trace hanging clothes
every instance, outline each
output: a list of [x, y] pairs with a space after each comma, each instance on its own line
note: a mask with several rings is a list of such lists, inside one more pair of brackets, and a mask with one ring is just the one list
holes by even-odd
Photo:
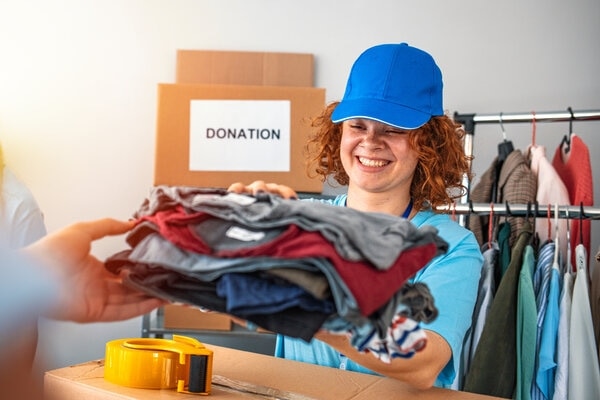
[[527, 245], [525, 249], [518, 285], [517, 317], [516, 326], [516, 347], [517, 369], [515, 394], [512, 399], [519, 400], [529, 400], [534, 374], [535, 366], [536, 344], [537, 337], [536, 322], [537, 309], [533, 281], [533, 275], [535, 262], [534, 249], [531, 245]]
[[510, 264], [502, 280], [499, 285], [478, 345], [469, 370], [465, 379], [464, 391], [506, 398], [512, 398], [515, 389], [516, 375], [516, 317], [515, 312], [517, 305], [517, 287], [525, 248], [530, 241], [533, 231], [531, 224], [525, 220], [517, 240], [512, 248], [512, 254]]
[[[571, 134], [570, 145], [570, 150], [566, 152], [565, 143], [556, 149], [552, 164], [568, 190], [571, 205], [579, 206], [581, 203], [585, 206], [590, 206], [594, 204], [593, 195], [593, 182], [591, 165], [588, 147], [579, 136], [575, 134]], [[581, 221], [574, 219], [571, 224], [571, 248], [574, 249], [579, 243], [583, 244], [586, 250], [587, 254], [590, 254], [591, 228], [590, 221], [586, 219]], [[574, 267], [576, 264], [574, 252], [571, 256], [571, 262]]]
[[454, 382], [450, 388], [457, 390], [462, 390], [466, 374], [469, 370], [474, 355], [477, 347], [495, 295], [496, 289], [495, 279], [494, 275], [498, 261], [499, 249], [497, 241], [492, 241], [483, 245], [481, 250], [484, 260], [478, 287], [478, 294], [472, 318], [471, 327], [464, 344], [462, 357], [461, 370], [457, 372]]
[[[545, 205], [567, 205], [571, 204], [568, 190], [561, 178], [551, 163], [546, 156], [546, 147], [538, 145], [531, 145], [528, 150], [528, 156], [532, 173], [536, 176], [537, 182], [536, 200], [540, 206]], [[566, 257], [567, 247], [567, 222], [565, 218], [558, 220], [558, 231], [560, 247], [559, 251], [562, 257]], [[547, 228], [550, 223], [547, 218], [537, 218], [536, 225], [536, 231], [541, 244], [552, 238], [553, 232], [549, 233]]]
[[595, 338], [596, 344], [599, 349], [599, 362], [600, 360], [600, 250], [595, 257], [595, 263], [590, 268], [591, 281], [590, 285], [590, 301], [592, 316]]
[[511, 257], [511, 247], [509, 243], [510, 240], [511, 228], [510, 224], [508, 222], [504, 222], [499, 224], [497, 235], [497, 239], [499, 250], [498, 261], [494, 272], [496, 288], [500, 282], [510, 263]]
[[589, 288], [587, 270], [587, 256], [584, 244], [580, 244], [575, 248], [576, 262], [576, 272], [571, 310], [569, 356], [568, 398], [580, 400], [595, 400], [600, 399], [600, 370], [597, 357], [592, 356], [597, 353], [589, 299]]
[[[536, 325], [535, 363], [535, 371], [538, 371], [540, 363], [540, 357], [543, 327], [548, 305], [548, 295], [550, 288], [550, 282], [552, 274], [552, 270], [553, 264], [557, 255], [555, 251], [556, 247], [554, 241], [549, 241], [541, 246], [538, 256], [538, 260], [534, 274], [534, 290], [536, 297], [536, 306], [537, 310]], [[541, 398], [542, 395], [535, 382], [530, 387], [533, 398]]]
[[[529, 168], [527, 159], [520, 150], [515, 150], [508, 155], [501, 168], [497, 183], [495, 180], [497, 157], [492, 163], [490, 167], [484, 172], [479, 181], [472, 189], [470, 195], [470, 200], [474, 202], [491, 203], [491, 202], [521, 204], [534, 203], [536, 198], [537, 186], [536, 178]], [[468, 227], [475, 235], [481, 246], [486, 241], [489, 222], [489, 216], [471, 216], [468, 223]], [[508, 215], [507, 220], [511, 227], [511, 233], [509, 241], [510, 246], [514, 243], [524, 223], [524, 217], [515, 217]], [[492, 193], [495, 185], [497, 186], [497, 195], [494, 199]]]
[[560, 269], [557, 258], [555, 255], [550, 272], [546, 310], [543, 320], [542, 330], [539, 345], [539, 350], [534, 380], [535, 384], [532, 387], [532, 399], [551, 399], [553, 396], [555, 381], [556, 359], [556, 344], [559, 318], [560, 292], [560, 286], [562, 282], [562, 278], [559, 271]]
[[470, 345], [467, 352], [468, 357], [465, 363], [468, 371], [468, 366], [471, 362], [477, 347], [494, 299], [496, 288], [494, 270], [497, 263], [499, 251], [498, 245], [495, 241], [487, 244], [482, 248], [484, 260], [478, 291], [478, 297], [476, 303], [470, 337]]
[[559, 310], [560, 310], [556, 357], [557, 363], [554, 392], [552, 400], [568, 400], [568, 382], [569, 360], [570, 324], [574, 275], [570, 271], [566, 271], [563, 275], [563, 283], [561, 293]]

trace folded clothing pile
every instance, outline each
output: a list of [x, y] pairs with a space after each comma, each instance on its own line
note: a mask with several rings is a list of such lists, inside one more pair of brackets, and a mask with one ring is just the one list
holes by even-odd
[[129, 248], [113, 255], [106, 260], [106, 269], [122, 277], [125, 284], [157, 297], [229, 314], [250, 321], [267, 330], [309, 341], [319, 329], [349, 335], [352, 345], [361, 351], [368, 351], [385, 361], [397, 356], [407, 357], [422, 348], [426, 340], [418, 322], [432, 320], [437, 314], [432, 297], [425, 284], [409, 284], [407, 280], [436, 256], [446, 252], [447, 244], [433, 227], [416, 227], [406, 219], [380, 213], [366, 213], [317, 201], [288, 200], [267, 193], [255, 196], [234, 194], [220, 189], [179, 186], [155, 186], [134, 215], [139, 224], [126, 237]]

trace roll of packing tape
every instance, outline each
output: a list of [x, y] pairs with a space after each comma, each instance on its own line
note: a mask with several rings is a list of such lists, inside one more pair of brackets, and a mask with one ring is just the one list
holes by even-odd
[[106, 344], [104, 378], [108, 381], [119, 385], [137, 388], [154, 389], [175, 389], [179, 392], [195, 394], [209, 394], [211, 389], [213, 352], [196, 339], [178, 335], [173, 335], [173, 339], [137, 338], [120, 339], [111, 341]]

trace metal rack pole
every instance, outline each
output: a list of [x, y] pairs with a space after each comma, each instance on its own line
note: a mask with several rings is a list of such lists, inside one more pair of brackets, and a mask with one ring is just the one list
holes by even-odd
[[491, 123], [520, 123], [536, 121], [537, 122], [550, 122], [573, 121], [600, 120], [600, 110], [574, 110], [572, 112], [568, 110], [566, 111], [534, 112], [536, 111], [525, 113], [508, 113], [486, 114], [466, 114], [454, 113], [454, 119], [465, 126], [465, 130], [470, 133], [474, 133], [474, 124]]
[[[600, 120], [600, 110], [573, 110], [569, 107], [566, 111], [560, 111], [516, 113], [481, 114], [469, 113], [454, 113], [454, 120], [463, 125], [465, 132], [464, 147], [465, 153], [469, 156], [473, 156], [473, 145], [475, 129], [476, 124], [505, 123], [521, 123], [534, 121], [539, 122], [580, 121], [585, 121]], [[461, 198], [461, 203], [468, 203], [470, 188], [469, 182], [465, 182], [468, 192]], [[468, 213], [463, 213], [460, 220], [461, 224], [465, 226]], [[579, 209], [575, 212], [579, 213]]]
[[[520, 216], [524, 217], [528, 215], [543, 218], [554, 218], [555, 205], [551, 205], [549, 211], [547, 205], [525, 204], [495, 203], [491, 204], [483, 203], [461, 203], [450, 206], [445, 206], [438, 208], [438, 210], [459, 215], [477, 214], [478, 215], [489, 215], [493, 209], [494, 215]], [[600, 219], [600, 208], [588, 206], [559, 205], [557, 217], [562, 219], [566, 218], [573, 219], [577, 219], [581, 218], [595, 220]]]

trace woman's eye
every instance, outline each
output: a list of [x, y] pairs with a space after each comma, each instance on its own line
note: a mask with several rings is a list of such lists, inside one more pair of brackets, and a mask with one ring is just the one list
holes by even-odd
[[350, 125], [351, 130], [352, 129], [359, 130], [363, 130], [365, 129], [364, 126], [360, 125]]

